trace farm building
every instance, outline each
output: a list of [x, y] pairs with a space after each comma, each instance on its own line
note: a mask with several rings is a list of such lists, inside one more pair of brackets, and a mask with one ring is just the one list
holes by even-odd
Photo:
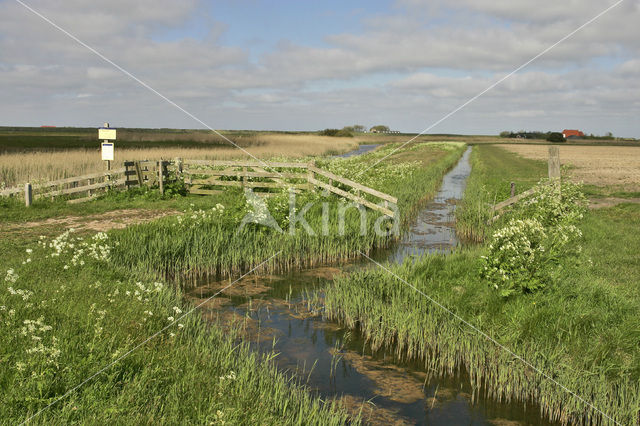
[[562, 131], [562, 133], [565, 139], [574, 138], [579, 138], [584, 137], [584, 133], [582, 131], [578, 130], [570, 130], [566, 129]]

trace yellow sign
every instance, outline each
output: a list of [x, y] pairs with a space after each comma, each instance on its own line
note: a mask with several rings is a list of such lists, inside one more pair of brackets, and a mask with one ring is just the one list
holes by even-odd
[[103, 140], [116, 140], [116, 129], [108, 128], [98, 128], [99, 132], [98, 139]]

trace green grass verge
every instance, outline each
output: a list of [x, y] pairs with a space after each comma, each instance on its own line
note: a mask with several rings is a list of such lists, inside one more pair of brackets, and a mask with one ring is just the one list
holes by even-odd
[[[640, 410], [640, 266], [637, 255], [640, 245], [637, 230], [640, 225], [640, 205], [625, 204], [615, 207], [589, 212], [581, 222], [583, 251], [576, 257], [565, 259], [551, 271], [552, 283], [541, 291], [504, 298], [479, 277], [485, 246], [467, 248], [448, 256], [438, 255], [426, 256], [416, 262], [389, 267], [402, 281], [378, 267], [338, 278], [326, 290], [324, 301], [328, 317], [360, 330], [373, 348], [390, 347], [402, 358], [422, 360], [428, 372], [451, 375], [466, 371], [476, 392], [501, 401], [532, 402], [538, 405], [544, 417], [567, 424], [583, 423], [610, 424], [609, 416], [622, 424], [636, 423]], [[525, 189], [536, 181], [545, 166], [532, 162], [520, 162], [502, 150], [486, 146], [474, 148], [474, 170], [465, 196], [477, 203], [478, 191], [493, 193], [497, 201], [508, 196], [508, 182], [515, 180]], [[541, 374], [473, 329], [469, 323], [535, 366]], [[471, 222], [470, 229], [488, 232], [488, 227], [479, 227]], [[589, 402], [591, 406], [570, 393], [567, 389]], [[416, 287], [411, 289], [402, 279]]]
[[[82, 242], [72, 238], [73, 250], [67, 245], [60, 256], [51, 256], [56, 250], [24, 238], [0, 241], [3, 288], [0, 294], [0, 396], [0, 416], [2, 423], [18, 424], [43, 410], [31, 423], [40, 424], [96, 423], [137, 424], [344, 424], [347, 417], [341, 409], [312, 397], [306, 388], [279, 372], [270, 360], [275, 354], [258, 355], [235, 332], [205, 323], [197, 312], [180, 320], [151, 340], [144, 342], [189, 309], [173, 286], [159, 285], [146, 279], [138, 283], [89, 255], [90, 247], [78, 255]], [[69, 390], [73, 390], [68, 396], [56, 403]]]
[[467, 185], [463, 199], [456, 209], [456, 227], [458, 235], [465, 240], [479, 242], [488, 236], [492, 227], [486, 223], [492, 218], [492, 213], [489, 207], [510, 197], [511, 182], [516, 183], [516, 194], [526, 191], [547, 175], [547, 166], [545, 162], [541, 161], [526, 159], [497, 146], [487, 145], [474, 145], [471, 157], [472, 171], [467, 181]]
[[137, 188], [131, 190], [109, 194], [88, 202], [74, 204], [70, 204], [62, 197], [52, 200], [39, 198], [34, 201], [31, 207], [25, 207], [23, 200], [17, 200], [13, 198], [5, 197], [0, 197], [0, 216], [5, 224], [18, 224], [22, 222], [39, 221], [64, 216], [80, 216], [95, 215], [111, 211], [129, 209], [162, 210], [185, 210], [193, 206], [197, 208], [208, 208], [215, 201], [215, 197], [190, 196], [162, 197], [157, 190], [141, 191]]

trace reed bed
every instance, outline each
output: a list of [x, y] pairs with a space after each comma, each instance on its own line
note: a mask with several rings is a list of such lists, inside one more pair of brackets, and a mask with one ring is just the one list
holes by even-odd
[[[0, 187], [11, 187], [28, 182], [37, 183], [72, 177], [104, 170], [105, 166], [100, 156], [98, 140], [95, 149], [74, 149], [59, 151], [4, 152], [0, 156]], [[245, 151], [258, 158], [268, 158], [276, 156], [285, 156], [295, 158], [343, 153], [357, 148], [358, 143], [350, 138], [336, 138], [313, 135], [277, 134], [262, 134], [258, 136], [232, 137]], [[116, 142], [116, 160], [113, 165], [114, 169], [120, 167], [124, 161], [171, 159], [178, 157], [189, 159], [244, 159], [251, 158], [247, 153], [227, 143], [222, 145], [183, 148], [175, 146], [148, 148], [127, 148], [126, 142]]]
[[[152, 273], [159, 277], [168, 278], [187, 286], [196, 284], [199, 280], [214, 276], [229, 276], [250, 269], [278, 253], [265, 268], [270, 271], [280, 271], [355, 258], [359, 252], [369, 253], [373, 250], [388, 245], [394, 236], [376, 235], [374, 225], [381, 214], [368, 210], [366, 215], [365, 232], [361, 234], [360, 212], [354, 207], [346, 211], [344, 232], [340, 232], [338, 213], [341, 199], [321, 192], [297, 194], [296, 205], [299, 210], [308, 203], [313, 205], [304, 216], [316, 235], [308, 235], [300, 225], [291, 234], [289, 230], [287, 193], [268, 199], [269, 210], [285, 232], [281, 233], [260, 225], [238, 227], [248, 208], [241, 192], [228, 191], [212, 201], [212, 205], [219, 204], [225, 208], [223, 212], [202, 210], [186, 212], [182, 217], [170, 217], [131, 227], [113, 234], [119, 244], [113, 251], [114, 263], [142, 274]], [[407, 147], [373, 169], [367, 171], [357, 178], [364, 184], [399, 198], [400, 223], [405, 223], [413, 213], [416, 205], [436, 191], [438, 183], [444, 174], [458, 159], [464, 149], [464, 145], [415, 144]], [[391, 145], [381, 150], [356, 158], [331, 160], [321, 164], [333, 171], [353, 178], [395, 147]], [[325, 225], [322, 218], [323, 208], [328, 208], [329, 220]]]

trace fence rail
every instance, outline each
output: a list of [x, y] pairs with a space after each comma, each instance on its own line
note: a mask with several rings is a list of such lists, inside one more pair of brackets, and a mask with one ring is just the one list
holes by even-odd
[[32, 185], [28, 184], [29, 189], [22, 187], [17, 187], [6, 189], [0, 192], [0, 196], [21, 196], [39, 198], [51, 198], [63, 195], [81, 194], [86, 193], [87, 199], [94, 195], [94, 191], [106, 188], [115, 188], [124, 185], [125, 167], [113, 170], [105, 171], [61, 179], [44, 183], [40, 183]]
[[34, 197], [52, 197], [67, 195], [88, 194], [85, 198], [68, 200], [71, 202], [78, 202], [91, 199], [98, 190], [123, 187], [128, 189], [134, 186], [158, 185], [162, 193], [165, 185], [173, 177], [182, 177], [190, 193], [203, 195], [216, 194], [229, 187], [237, 187], [258, 189], [257, 194], [267, 196], [275, 194], [274, 190], [291, 189], [298, 191], [319, 188], [394, 218], [395, 213], [390, 204], [397, 205], [397, 198], [317, 167], [312, 163], [276, 162], [266, 162], [235, 160], [183, 160], [178, 158], [174, 160], [155, 160], [125, 161], [122, 168], [62, 179], [35, 185], [27, 191], [20, 187], [11, 188], [0, 191], [0, 196], [18, 196], [23, 195], [30, 200], [32, 188]]
[[[191, 193], [202, 194], [213, 194], [221, 192], [215, 187], [243, 187], [269, 190], [274, 189], [292, 188], [298, 190], [311, 189], [308, 180], [308, 164], [304, 163], [272, 162], [264, 163], [252, 161], [186, 160], [183, 163], [182, 172]], [[271, 191], [261, 191], [260, 195], [271, 195]], [[287, 170], [275, 170], [277, 169], [289, 169]]]
[[512, 197], [502, 202], [496, 204], [493, 208], [494, 212], [498, 212], [503, 209], [516, 203], [522, 199], [532, 195], [535, 191], [534, 187], [530, 189]]

